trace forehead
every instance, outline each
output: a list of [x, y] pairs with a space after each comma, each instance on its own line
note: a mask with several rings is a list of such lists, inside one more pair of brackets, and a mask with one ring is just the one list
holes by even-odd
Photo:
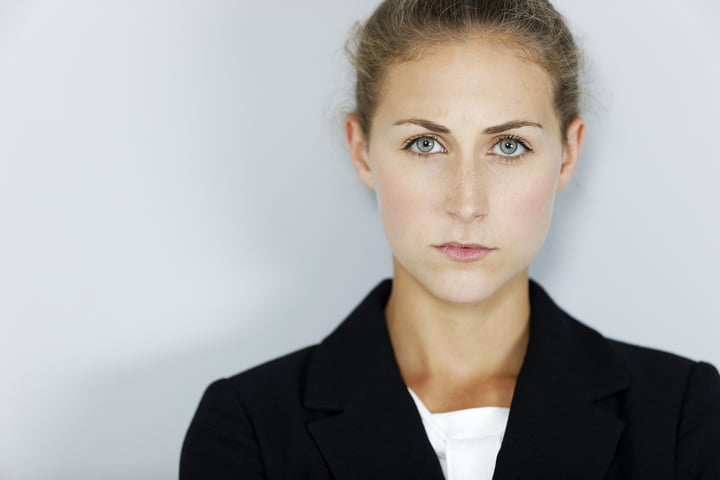
[[390, 120], [394, 117], [441, 119], [460, 125], [469, 123], [478, 126], [518, 119], [534, 120], [546, 125], [559, 125], [553, 102], [553, 91], [551, 78], [542, 67], [520, 56], [516, 51], [482, 41], [469, 40], [440, 45], [411, 61], [395, 64], [388, 68], [381, 89], [376, 110], [376, 120]]

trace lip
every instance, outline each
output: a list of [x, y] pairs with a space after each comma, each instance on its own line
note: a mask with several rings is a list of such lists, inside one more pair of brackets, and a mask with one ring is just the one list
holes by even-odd
[[433, 246], [451, 260], [458, 262], [467, 263], [479, 261], [496, 249], [477, 244], [453, 242], [449, 242], [439, 245]]

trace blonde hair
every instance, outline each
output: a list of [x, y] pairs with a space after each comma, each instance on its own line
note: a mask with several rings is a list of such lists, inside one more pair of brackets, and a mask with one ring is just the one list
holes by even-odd
[[466, 41], [479, 35], [483, 40], [512, 49], [517, 54], [541, 66], [549, 75], [553, 83], [554, 103], [559, 119], [564, 142], [569, 123], [580, 114], [580, 76], [582, 55], [562, 15], [546, 0], [384, 0], [364, 23], [357, 24], [346, 45], [346, 51], [355, 71], [355, 114], [365, 136], [369, 134], [372, 120], [380, 95], [384, 77], [389, 66], [418, 58], [430, 49], [454, 41]]

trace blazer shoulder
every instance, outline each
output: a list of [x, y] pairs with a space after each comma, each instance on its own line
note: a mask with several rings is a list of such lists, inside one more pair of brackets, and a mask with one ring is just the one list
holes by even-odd
[[315, 352], [317, 345], [310, 345], [269, 360], [268, 360], [232, 375], [225, 379], [235, 386], [257, 386], [271, 382], [275, 382], [282, 381], [287, 382], [301, 375], [305, 371]]
[[658, 349], [633, 344], [613, 339], [607, 339], [609, 346], [622, 361], [631, 378], [632, 387], [636, 394], [647, 395], [654, 394], [657, 401], [658, 395], [668, 401], [672, 399], [677, 406], [682, 407], [692, 395], [692, 391], [703, 385], [715, 394], [714, 400], [720, 408], [720, 379], [716, 368], [707, 362], [699, 361]]
[[[305, 455], [311, 455], [314, 451], [303, 434], [305, 417], [300, 406], [306, 367], [316, 347], [310, 346], [256, 366], [235, 375], [214, 381], [207, 387], [189, 427], [182, 448], [180, 467], [180, 479], [235, 478], [253, 479], [268, 478], [289, 478], [283, 469], [285, 465], [277, 460], [278, 452], [272, 449], [279, 439], [289, 439], [302, 446], [297, 448]], [[308, 478], [320, 478], [309, 474]]]
[[226, 378], [227, 383], [236, 393], [240, 397], [248, 400], [267, 401], [273, 398], [289, 398], [288, 394], [298, 395], [303, 390], [306, 379], [308, 367], [318, 346], [311, 345], [262, 363]]
[[[673, 445], [665, 450], [673, 455], [676, 478], [720, 478], [720, 458], [717, 454], [717, 447], [720, 443], [720, 375], [715, 367], [707, 362], [697, 361], [664, 351], [630, 344], [615, 340], [608, 340], [611, 346], [623, 360], [632, 378], [624, 409], [628, 422], [628, 435], [635, 431], [654, 431], [654, 438], [645, 444], [660, 445], [660, 438], [673, 438]], [[665, 435], [658, 434], [665, 430]]]
[[610, 347], [623, 361], [625, 365], [636, 378], [637, 375], [650, 376], [659, 376], [666, 379], [679, 376], [685, 377], [689, 376], [695, 366], [698, 362], [689, 358], [670, 352], [646, 346], [642, 346], [614, 339], [606, 339]]

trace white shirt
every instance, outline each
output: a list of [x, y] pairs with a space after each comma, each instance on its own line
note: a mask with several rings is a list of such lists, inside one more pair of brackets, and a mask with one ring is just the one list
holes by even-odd
[[505, 431], [509, 414], [509, 408], [493, 407], [480, 407], [440, 413], [431, 413], [414, 392], [408, 388], [419, 412], [429, 440], [440, 462], [446, 480], [491, 480], [494, 472], [496, 459]]

